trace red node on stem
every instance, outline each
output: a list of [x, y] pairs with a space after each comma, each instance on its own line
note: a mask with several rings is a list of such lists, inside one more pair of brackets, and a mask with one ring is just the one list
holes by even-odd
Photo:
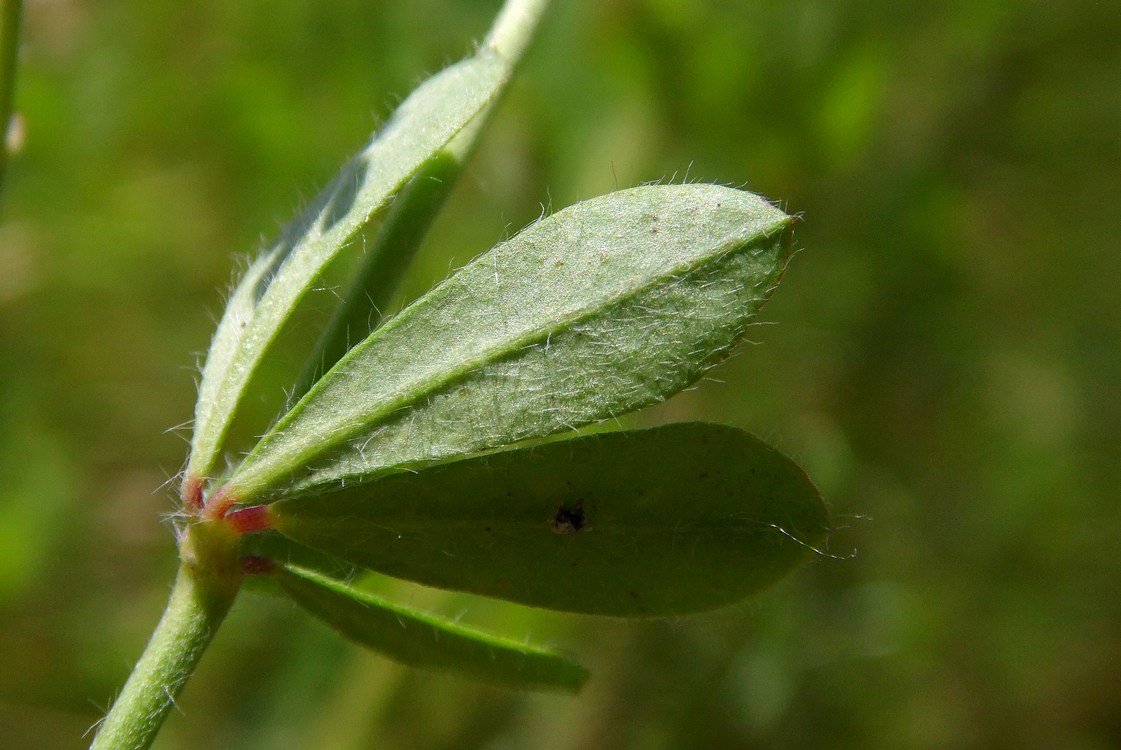
[[224, 515], [224, 519], [240, 534], [266, 530], [272, 528], [268, 505], [255, 505], [250, 507], [238, 508]]
[[181, 498], [185, 508], [188, 512], [197, 513], [202, 510], [203, 506], [202, 496], [203, 490], [203, 482], [202, 478], [195, 476], [186, 476], [181, 486]]
[[224, 518], [230, 509], [238, 503], [238, 499], [226, 492], [225, 488], [222, 488], [210, 495], [203, 509], [203, 516], [209, 520], [216, 520]]

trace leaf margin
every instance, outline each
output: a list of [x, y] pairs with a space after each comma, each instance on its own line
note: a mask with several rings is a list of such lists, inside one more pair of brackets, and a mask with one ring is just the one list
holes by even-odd
[[310, 615], [324, 622], [349, 640], [409, 666], [456, 673], [485, 682], [515, 689], [557, 691], [573, 694], [579, 692], [591, 674], [585, 667], [564, 654], [537, 646], [521, 643], [410, 608], [312, 571], [291, 565], [277, 564], [271, 574], [284, 594]]

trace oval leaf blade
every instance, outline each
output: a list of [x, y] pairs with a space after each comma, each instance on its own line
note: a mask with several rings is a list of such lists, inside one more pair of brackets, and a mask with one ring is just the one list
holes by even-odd
[[776, 285], [789, 255], [791, 218], [755, 195], [709, 184], [637, 187], [577, 204], [539, 222], [480, 257], [382, 327], [340, 361], [260, 442], [227, 484], [228, 495], [242, 501], [364, 479], [388, 469], [472, 453], [579, 427], [660, 401], [692, 383], [731, 348]]
[[278, 566], [273, 573], [281, 589], [303, 609], [326, 623], [349, 639], [377, 651], [394, 660], [411, 666], [455, 671], [477, 679], [519, 689], [558, 690], [573, 693], [579, 691], [589, 675], [585, 668], [568, 658], [554, 652], [504, 639], [398, 605], [313, 572], [291, 566]]
[[493, 100], [510, 76], [509, 62], [487, 47], [476, 55], [448, 68], [422, 84], [402, 104], [365, 149], [354, 157], [333, 181], [283, 233], [277, 242], [253, 261], [231, 296], [212, 342], [200, 384], [187, 477], [205, 477], [212, 471], [247, 385], [281, 329], [328, 264], [409, 179]]
[[316, 496], [283, 500], [269, 506], [274, 527], [289, 538], [354, 564], [429, 585], [471, 592], [550, 609], [619, 616], [654, 616], [702, 611], [739, 601], [764, 587], [801, 562], [828, 532], [828, 517], [815, 487], [792, 461], [749, 434], [730, 427], [702, 424], [676, 424], [648, 430], [599, 434], [461, 460], [410, 473], [393, 474], [365, 485]]

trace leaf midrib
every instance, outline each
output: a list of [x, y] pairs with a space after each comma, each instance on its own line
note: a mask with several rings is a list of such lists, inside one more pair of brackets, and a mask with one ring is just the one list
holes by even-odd
[[282, 533], [293, 523], [330, 534], [335, 527], [342, 529], [347, 536], [357, 536], [356, 532], [362, 529], [374, 529], [397, 536], [414, 533], [442, 537], [459, 537], [463, 531], [481, 534], [492, 534], [496, 537], [507, 536], [527, 539], [540, 536], [547, 531], [566, 543], [568, 539], [574, 542], [588, 535], [625, 535], [629, 538], [637, 534], [652, 537], [694, 536], [691, 532], [721, 531], [720, 536], [735, 537], [773, 532], [784, 538], [792, 531], [786, 526], [765, 521], [738, 520], [733, 523], [727, 518], [685, 519], [669, 519], [663, 523], [598, 522], [590, 521], [579, 531], [569, 534], [559, 534], [548, 529], [548, 521], [544, 518], [539, 521], [509, 521], [449, 518], [443, 517], [397, 523], [389, 520], [349, 515], [322, 515], [281, 512], [282, 522], [279, 529]]

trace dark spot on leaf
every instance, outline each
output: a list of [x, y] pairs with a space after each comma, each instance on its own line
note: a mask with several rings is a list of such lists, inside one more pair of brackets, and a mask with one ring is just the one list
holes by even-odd
[[568, 535], [580, 531], [586, 524], [586, 517], [582, 501], [578, 501], [574, 506], [561, 505], [549, 518], [550, 525], [554, 533]]
[[322, 211], [321, 231], [327, 231], [337, 223], [346, 217], [353, 207], [358, 195], [359, 189], [365, 180], [368, 167], [366, 160], [362, 158], [356, 158], [344, 166]]

